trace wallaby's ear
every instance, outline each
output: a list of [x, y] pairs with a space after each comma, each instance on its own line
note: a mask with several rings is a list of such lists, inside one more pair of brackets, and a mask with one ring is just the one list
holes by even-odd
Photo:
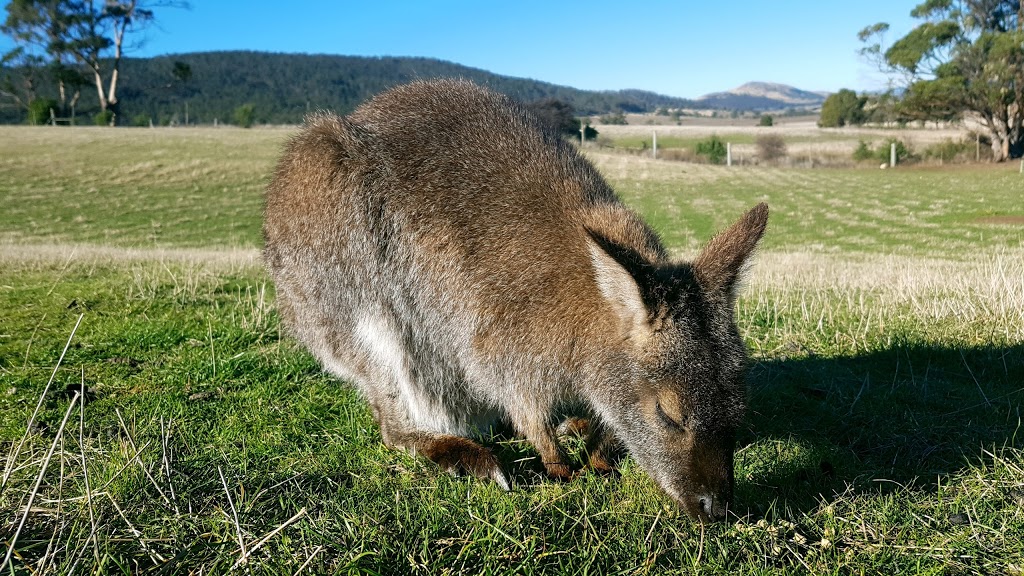
[[701, 252], [693, 264], [694, 275], [705, 291], [718, 292], [724, 291], [730, 300], [734, 299], [736, 285], [748, 260], [766, 229], [769, 210], [766, 203], [760, 203], [749, 211], [733, 225], [716, 235]]
[[640, 275], [641, 264], [636, 261], [637, 256], [595, 234], [591, 233], [587, 243], [590, 253], [597, 285], [603, 297], [610, 305], [620, 321], [624, 337], [639, 343], [645, 341], [652, 333], [648, 310], [641, 293], [641, 289], [636, 276]]

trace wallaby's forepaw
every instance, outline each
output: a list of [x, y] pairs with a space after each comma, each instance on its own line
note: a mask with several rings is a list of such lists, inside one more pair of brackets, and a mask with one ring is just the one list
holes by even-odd
[[545, 463], [544, 465], [548, 476], [553, 479], [561, 481], [568, 481], [573, 479], [580, 475], [580, 471], [573, 469], [570, 465], [559, 462], [554, 463]]
[[587, 466], [601, 475], [613, 475], [617, 472], [616, 468], [603, 454], [597, 453], [589, 453]]
[[448, 435], [441, 435], [419, 443], [417, 451], [446, 470], [454, 474], [467, 473], [481, 479], [490, 479], [507, 491], [512, 490], [512, 484], [501, 468], [499, 462], [491, 450], [467, 438]]

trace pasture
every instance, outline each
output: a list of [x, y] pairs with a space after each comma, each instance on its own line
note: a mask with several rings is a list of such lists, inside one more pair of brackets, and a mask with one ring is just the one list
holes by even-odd
[[12, 574], [250, 573], [557, 574], [819, 573], [1024, 574], [1024, 204], [1024, 178], [1014, 165], [816, 169], [751, 166], [726, 167], [663, 161], [594, 149], [587, 153], [626, 202], [644, 214], [678, 257], [690, 256], [715, 232], [762, 199], [771, 206], [770, 226], [736, 310], [751, 355], [749, 412], [736, 457], [736, 507], [729, 522], [704, 527], [687, 519], [628, 459], [617, 478], [588, 474], [563, 484], [546, 480], [530, 446], [514, 438], [489, 439], [519, 486], [512, 493], [472, 479], [450, 477], [428, 462], [384, 448], [368, 408], [350, 387], [323, 374], [313, 359], [280, 333], [270, 284], [259, 261], [261, 194], [289, 129], [65, 129], [0, 127], [0, 528]]

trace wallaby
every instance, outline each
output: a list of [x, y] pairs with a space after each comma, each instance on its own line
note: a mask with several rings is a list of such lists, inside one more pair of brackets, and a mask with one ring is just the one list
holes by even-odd
[[304, 129], [288, 143], [266, 192], [264, 257], [277, 290], [277, 302], [283, 324], [333, 374], [356, 385], [371, 406], [385, 444], [424, 455], [445, 469], [491, 479], [508, 490], [511, 483], [493, 453], [476, 440], [498, 421], [509, 423], [535, 447], [550, 477], [568, 478], [574, 474], [555, 433], [566, 409], [583, 409], [590, 419], [589, 462], [595, 469], [611, 469], [610, 451], [619, 443], [688, 514], [702, 520], [724, 517], [732, 495], [734, 438], [745, 409], [746, 350], [733, 319], [738, 279], [767, 225], [768, 207], [762, 202], [711, 241], [692, 263], [670, 261], [656, 233], [620, 200], [575, 145], [549, 131], [513, 100], [463, 80], [416, 81], [376, 96], [345, 118], [321, 112], [308, 118]]

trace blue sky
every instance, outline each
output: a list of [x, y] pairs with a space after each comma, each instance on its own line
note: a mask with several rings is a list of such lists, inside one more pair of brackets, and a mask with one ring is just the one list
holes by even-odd
[[[193, 0], [191, 10], [163, 8], [157, 11], [158, 25], [144, 32], [145, 43], [131, 55], [146, 56], [197, 51], [246, 49], [264, 51], [379, 56], [415, 56], [439, 58], [509, 76], [525, 77], [586, 89], [643, 89], [674, 96], [691, 97], [732, 88], [748, 81], [780, 82], [808, 90], [877, 89], [884, 86], [884, 78], [858, 55], [857, 31], [877, 21], [890, 22], [894, 39], [914, 26], [909, 13], [919, 0], [862, 0], [858, 2], [737, 0], [733, 2], [649, 1], [591, 2], [455, 0], [426, 1], [362, 0], [287, 2], [255, 0]], [[0, 50], [10, 49], [10, 40], [2, 38]]]

